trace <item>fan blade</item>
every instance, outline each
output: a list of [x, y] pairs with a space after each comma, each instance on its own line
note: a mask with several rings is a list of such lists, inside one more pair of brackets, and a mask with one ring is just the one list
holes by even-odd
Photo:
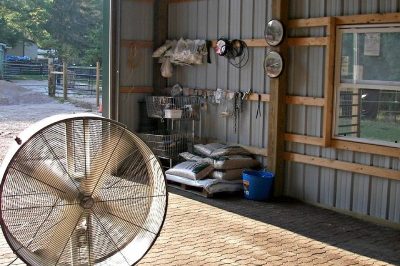
[[50, 191], [62, 199], [73, 201], [77, 198], [78, 194], [78, 188], [73, 184], [72, 180], [68, 179], [62, 171], [58, 167], [54, 167], [50, 164], [46, 163], [42, 163], [42, 164], [34, 166], [29, 165], [25, 164], [20, 164], [16, 170], [21, 172], [26, 175], [44, 184], [52, 189]]
[[127, 158], [128, 158], [132, 151], [131, 144], [126, 144], [125, 139], [115, 136], [111, 136], [109, 141], [105, 141], [102, 145], [102, 148], [99, 154], [88, 159], [87, 160], [87, 167], [86, 165], [87, 172], [86, 177], [81, 184], [81, 189], [85, 195], [92, 195], [95, 191], [97, 189], [101, 188], [103, 185], [111, 175], [112, 172], [116, 172], [120, 164]]
[[34, 245], [41, 248], [34, 250], [34, 254], [36, 254], [43, 258], [49, 258], [52, 262], [51, 264], [55, 265], [58, 261], [67, 245], [70, 240], [73, 233], [76, 229], [81, 218], [83, 213], [83, 209], [78, 205], [66, 205], [62, 211], [62, 215], [59, 222], [51, 228], [45, 232], [39, 232], [37, 237], [32, 241]]
[[129, 228], [142, 229], [146, 231], [151, 230], [146, 223], [148, 219], [149, 213], [151, 209], [152, 202], [154, 201], [154, 198], [150, 197], [145, 198], [143, 197], [136, 198], [116, 201], [101, 201], [95, 203], [95, 208], [96, 212], [100, 212], [106, 215], [114, 216], [112, 220], [119, 220], [124, 221], [129, 224]]

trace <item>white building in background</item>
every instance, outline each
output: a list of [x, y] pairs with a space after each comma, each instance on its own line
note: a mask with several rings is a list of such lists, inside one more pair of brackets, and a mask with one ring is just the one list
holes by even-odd
[[16, 45], [10, 49], [7, 50], [7, 55], [21, 56], [25, 56], [29, 57], [34, 60], [37, 59], [38, 55], [38, 48], [37, 44], [32, 41], [28, 40], [26, 41], [22, 41], [17, 43], [17, 45]]

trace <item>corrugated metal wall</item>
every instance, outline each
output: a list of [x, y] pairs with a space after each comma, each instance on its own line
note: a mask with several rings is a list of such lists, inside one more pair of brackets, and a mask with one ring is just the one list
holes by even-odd
[[[400, 182], [377, 177], [336, 170], [291, 162], [288, 162], [286, 168], [285, 193], [305, 201], [309, 202], [388, 220], [396, 223], [400, 222]], [[324, 59], [324, 48], [318, 47], [292, 47], [289, 52], [289, 83], [288, 94], [294, 95], [323, 97]], [[291, 0], [290, 5], [289, 19], [363, 14], [371, 13], [400, 12], [400, 1], [393, 0]], [[394, 169], [400, 169], [399, 159], [363, 153], [323, 148], [311, 145], [288, 143], [286, 147], [288, 151], [315, 156]], [[321, 137], [323, 111], [320, 107], [288, 106], [287, 131], [293, 133]], [[293, 36], [298, 35], [319, 36], [323, 33], [322, 29], [317, 29], [289, 32]]]
[[[285, 194], [305, 201], [354, 212], [400, 223], [400, 182], [343, 171], [290, 162], [286, 166]], [[220, 37], [233, 38], [262, 38], [266, 21], [270, 19], [269, 8], [271, 1], [259, 0], [201, 0], [188, 2], [170, 4], [169, 13], [169, 39], [187, 38], [216, 39]], [[185, 87], [214, 89], [219, 88], [235, 91], [251, 88], [256, 92], [269, 93], [269, 80], [264, 76], [263, 65], [266, 49], [262, 48], [250, 48], [251, 56], [248, 65], [239, 71], [228, 64], [224, 58], [216, 58], [214, 53], [212, 59], [213, 63], [199, 67], [178, 67], [173, 78], [169, 80], [169, 86], [178, 83]], [[263, 103], [263, 119], [255, 120], [257, 103], [248, 101], [240, 118], [238, 133], [233, 131], [233, 119], [219, 118], [217, 106], [210, 106], [209, 111], [203, 114], [203, 136], [215, 137], [222, 141], [233, 142], [261, 147], [267, 147], [268, 105]], [[321, 47], [292, 47], [289, 51], [289, 60], [288, 65], [289, 77], [288, 94], [299, 96], [324, 97], [324, 60], [325, 49]], [[370, 1], [352, 0], [290, 0], [289, 19], [362, 14], [366, 13], [399, 12], [400, 2], [393, 0]], [[292, 152], [320, 157], [395, 169], [399, 169], [400, 163], [398, 159], [362, 153], [352, 152], [295, 143], [287, 143], [286, 150]], [[322, 137], [323, 107], [291, 105], [287, 107], [287, 132], [311, 136]], [[289, 32], [290, 36], [322, 36], [326, 33], [321, 27], [311, 29], [302, 29]]]
[[[400, 223], [400, 182], [343, 171], [292, 162], [286, 163], [285, 194], [312, 203], [388, 220], [395, 223]], [[271, 17], [270, 6], [273, 0], [194, 0], [189, 2], [171, 3], [169, 7], [169, 39], [185, 38], [214, 40], [220, 37], [232, 38], [263, 38], [265, 24]], [[246, 91], [250, 88], [259, 93], [269, 93], [269, 79], [264, 75], [263, 64], [267, 48], [250, 48], [250, 59], [247, 65], [239, 70], [228, 64], [225, 58], [218, 58], [212, 53], [212, 64], [193, 67], [176, 67], [174, 77], [168, 81], [169, 86], [178, 83], [185, 87], [215, 89], [219, 88], [234, 91]], [[262, 104], [262, 118], [256, 119], [257, 102], [246, 102], [238, 123], [238, 130], [234, 133], [234, 119], [219, 117], [221, 107], [209, 104], [207, 112], [202, 112], [201, 136], [263, 148], [268, 146], [268, 104]], [[288, 95], [320, 97], [324, 97], [324, 82], [325, 48], [314, 47], [289, 47], [289, 60], [287, 67], [289, 76]], [[391, 12], [400, 12], [400, 0], [289, 0], [289, 19]], [[121, 0], [121, 39], [136, 40], [152, 40], [153, 26], [153, 6], [141, 1]], [[363, 153], [340, 150], [296, 143], [286, 143], [286, 151], [349, 162], [358, 163], [400, 170], [400, 159]], [[290, 105], [287, 109], [287, 132], [318, 137], [322, 137], [323, 111], [321, 107]], [[133, 47], [123, 47], [120, 54], [120, 86], [152, 86], [151, 49], [144, 49], [141, 53], [140, 65], [133, 71], [129, 70], [129, 60]], [[132, 129], [136, 129], [139, 118], [136, 101], [144, 95], [130, 94], [120, 94], [120, 121], [126, 124]], [[290, 30], [289, 36], [323, 36], [326, 32], [321, 28]]]
[[[243, 39], [250, 38], [263, 38], [265, 24], [270, 18], [269, 6], [271, 1], [261, 0], [201, 0], [179, 3], [173, 3], [169, 5], [169, 39], [177, 39], [182, 38], [215, 40], [221, 37], [232, 39], [239, 38]], [[229, 64], [225, 58], [219, 58], [212, 52], [212, 64], [192, 67], [177, 67], [173, 78], [168, 81], [169, 85], [180, 84], [185, 87], [215, 89], [219, 88], [232, 91], [246, 91], [251, 88], [258, 93], [269, 93], [268, 80], [264, 74], [263, 65], [266, 48], [249, 48], [250, 58], [246, 66], [241, 69], [237, 69]], [[263, 148], [267, 146], [268, 107], [265, 103], [261, 105], [262, 117], [256, 120], [257, 102], [245, 102], [243, 111], [240, 116], [236, 133], [234, 129], [234, 118], [223, 118], [218, 114], [222, 111], [220, 106], [209, 104], [207, 112], [202, 112], [202, 137], [218, 138], [220, 141], [238, 143]]]
[[[142, 87], [144, 86], [151, 87], [153, 83], [153, 69], [152, 48], [144, 48], [131, 44], [121, 46], [120, 50], [119, 83], [120, 87]], [[121, 0], [120, 19], [120, 35], [121, 43], [125, 40], [153, 41], [153, 3], [150, 1], [139, 1]], [[119, 121], [127, 125], [129, 129], [134, 131], [138, 130], [139, 118], [139, 107], [137, 102], [144, 99], [144, 94], [139, 94], [119, 93]]]

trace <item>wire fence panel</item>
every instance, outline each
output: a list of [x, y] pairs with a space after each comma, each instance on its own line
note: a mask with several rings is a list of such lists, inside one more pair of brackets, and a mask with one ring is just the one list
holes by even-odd
[[[67, 67], [67, 94], [76, 97], [92, 97], [96, 96], [97, 67], [72, 66]], [[15, 62], [3, 61], [3, 71], [0, 79], [9, 80], [48, 80], [49, 66], [47, 63], [34, 62]], [[64, 89], [63, 82], [63, 65], [55, 64], [51, 75], [54, 75], [55, 83], [55, 96], [62, 97]], [[99, 82], [99, 92], [100, 94], [102, 85], [101, 80], [101, 71], [100, 69]]]
[[[68, 95], [81, 96], [96, 96], [96, 67], [87, 67], [75, 66], [71, 66], [67, 68], [67, 85]], [[63, 95], [63, 65], [55, 65], [56, 77], [56, 96], [60, 96]], [[101, 88], [101, 73], [100, 75], [100, 90]]]
[[48, 73], [48, 68], [47, 64], [42, 63], [38, 63], [10, 62], [4, 62], [3, 79], [5, 80], [36, 79], [34, 80], [41, 79], [47, 79]]

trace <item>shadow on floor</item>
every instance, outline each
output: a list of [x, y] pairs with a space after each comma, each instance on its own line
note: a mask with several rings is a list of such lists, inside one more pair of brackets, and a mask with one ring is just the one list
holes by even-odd
[[245, 200], [239, 195], [230, 195], [227, 197], [218, 197], [211, 199], [206, 198], [173, 188], [169, 188], [170, 193], [174, 193], [242, 216], [282, 228], [301, 235], [348, 251], [354, 253], [389, 263], [400, 265], [400, 231], [386, 227], [367, 222], [332, 211], [308, 205], [292, 199], [286, 198], [281, 198], [268, 202], [260, 202]]

